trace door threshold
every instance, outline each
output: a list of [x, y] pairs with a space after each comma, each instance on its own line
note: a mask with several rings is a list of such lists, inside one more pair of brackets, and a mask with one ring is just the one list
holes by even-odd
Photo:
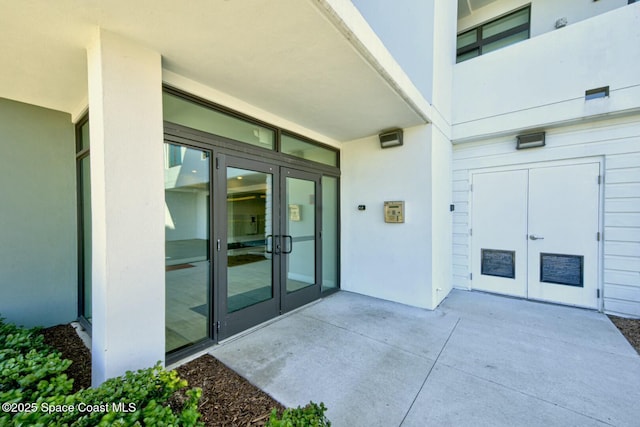
[[259, 324], [231, 336], [220, 341], [215, 345], [223, 345], [227, 344], [254, 332], [263, 328], [275, 322], [285, 318], [292, 314], [296, 313], [301, 310], [309, 307], [318, 303], [323, 300], [322, 296], [321, 298], [315, 300], [297, 308], [288, 312], [279, 315]]
[[506, 294], [471, 288], [469, 291], [479, 293], [501, 297], [506, 298], [519, 300], [548, 305], [573, 308], [590, 311], [600, 312], [602, 313], [603, 311], [593, 307], [576, 305], [560, 302], [549, 300], [538, 299]]

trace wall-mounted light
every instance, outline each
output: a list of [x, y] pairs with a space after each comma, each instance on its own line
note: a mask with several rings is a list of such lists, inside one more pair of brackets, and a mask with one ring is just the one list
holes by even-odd
[[586, 101], [594, 99], [609, 97], [610, 93], [610, 91], [609, 86], [605, 86], [603, 87], [587, 90], [585, 92], [585, 99]]
[[534, 133], [522, 135], [517, 135], [517, 145], [516, 147], [518, 150], [545, 146], [545, 132], [537, 132], [539, 133]]
[[391, 130], [385, 131], [379, 134], [381, 148], [387, 148], [399, 146], [403, 145], [403, 129], [393, 129]]

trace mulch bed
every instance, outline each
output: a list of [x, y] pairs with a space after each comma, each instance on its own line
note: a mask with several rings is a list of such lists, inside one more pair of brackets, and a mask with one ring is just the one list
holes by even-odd
[[72, 363], [66, 372], [68, 377], [74, 379], [72, 392], [74, 393], [81, 389], [91, 387], [91, 355], [90, 351], [84, 344], [74, 329], [71, 325], [60, 325], [43, 329], [44, 343], [60, 351], [63, 359], [70, 359]]
[[613, 316], [609, 316], [610, 319], [627, 339], [634, 348], [640, 355], [640, 319], [630, 319]]
[[[199, 409], [205, 426], [263, 426], [268, 419], [271, 411], [275, 407], [280, 414], [285, 408], [271, 397], [210, 355], [204, 355], [177, 368], [180, 377], [188, 381], [190, 387], [201, 387], [202, 393]], [[69, 377], [74, 379], [74, 391], [91, 386], [91, 354], [71, 325], [60, 325], [42, 330], [46, 343], [61, 352], [63, 357], [73, 362], [66, 372]], [[175, 409], [180, 409], [185, 397], [183, 392], [175, 395], [169, 403]]]
[[263, 426], [268, 419], [272, 409], [276, 408], [280, 414], [285, 407], [232, 370], [210, 355], [204, 355], [176, 369], [180, 377], [187, 380], [190, 387], [199, 387], [203, 391], [199, 409], [207, 426]]

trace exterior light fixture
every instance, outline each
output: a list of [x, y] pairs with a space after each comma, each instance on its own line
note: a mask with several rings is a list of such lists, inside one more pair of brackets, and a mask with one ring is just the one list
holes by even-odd
[[610, 91], [609, 86], [604, 86], [606, 87], [602, 87], [588, 90], [585, 91], [585, 100], [588, 101], [594, 99], [609, 97]]
[[393, 129], [391, 130], [385, 131], [379, 134], [381, 148], [387, 148], [399, 146], [403, 145], [403, 129]]
[[518, 150], [545, 146], [545, 132], [537, 132], [539, 133], [534, 133], [522, 135], [517, 135], [517, 145], [516, 147]]

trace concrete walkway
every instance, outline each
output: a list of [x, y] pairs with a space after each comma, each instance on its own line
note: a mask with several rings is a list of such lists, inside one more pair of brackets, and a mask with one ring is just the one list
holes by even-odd
[[346, 292], [338, 293], [215, 347], [210, 353], [287, 406], [303, 405], [311, 400], [326, 403], [328, 417], [336, 427], [375, 426], [640, 426], [640, 357], [605, 315], [590, 311], [477, 293], [454, 290], [436, 311], [428, 311]]

